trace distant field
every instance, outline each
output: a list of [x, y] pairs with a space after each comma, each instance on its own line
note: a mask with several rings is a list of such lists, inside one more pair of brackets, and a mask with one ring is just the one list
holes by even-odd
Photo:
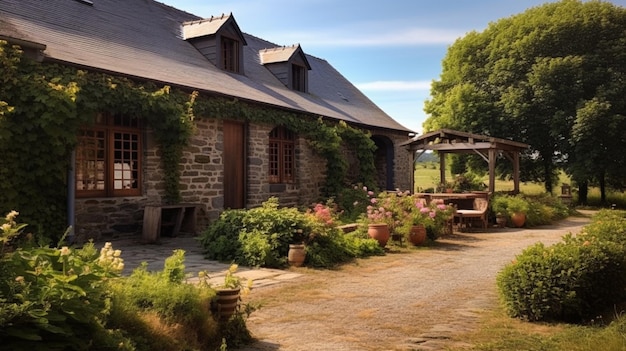
[[[418, 192], [431, 188], [436, 188], [440, 181], [439, 163], [429, 162], [427, 163], [418, 163], [415, 172], [415, 191]], [[522, 182], [520, 185], [520, 191], [527, 194], [539, 194], [544, 192], [544, 187], [542, 183]], [[513, 181], [501, 180], [496, 179], [495, 190], [498, 191], [512, 191], [514, 186]], [[566, 175], [562, 174], [560, 181], [558, 185], [559, 186], [564, 182], [568, 182], [568, 179]], [[448, 169], [446, 173], [446, 180], [449, 181], [453, 180], [453, 177]], [[484, 183], [488, 185], [488, 176], [484, 176]], [[556, 187], [555, 187], [555, 191], [561, 189]]]

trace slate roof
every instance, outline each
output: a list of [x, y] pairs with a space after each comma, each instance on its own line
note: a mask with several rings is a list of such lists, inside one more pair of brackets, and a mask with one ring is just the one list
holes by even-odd
[[245, 33], [244, 60], [244, 75], [226, 72], [216, 67], [183, 38], [183, 23], [193, 21], [203, 24], [212, 22], [153, 0], [92, 0], [93, 6], [77, 0], [1, 0], [0, 5], [0, 39], [17, 39], [22, 43], [32, 42], [45, 45], [44, 60], [61, 62], [127, 76], [220, 95], [234, 97], [290, 110], [300, 111], [371, 127], [376, 127], [403, 132], [411, 132], [379, 108], [325, 60], [304, 54], [311, 67], [309, 73], [309, 93], [304, 93], [288, 89], [261, 63], [260, 52], [264, 49], [279, 48], [280, 46]]

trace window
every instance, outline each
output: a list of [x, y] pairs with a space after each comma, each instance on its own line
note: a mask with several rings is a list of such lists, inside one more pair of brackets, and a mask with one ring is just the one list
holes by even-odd
[[80, 133], [76, 153], [76, 193], [78, 197], [93, 197], [132, 196], [141, 195], [140, 178], [142, 148], [141, 143], [141, 130], [137, 119], [116, 115], [99, 115], [94, 126], [82, 129]]
[[295, 134], [284, 127], [276, 127], [270, 132], [269, 139], [269, 183], [293, 183], [295, 180]]
[[225, 37], [221, 37], [222, 63], [224, 70], [236, 73], [239, 73], [239, 42], [233, 39]]
[[306, 92], [307, 83], [306, 82], [307, 69], [305, 67], [293, 64], [292, 65], [292, 89], [297, 91]]

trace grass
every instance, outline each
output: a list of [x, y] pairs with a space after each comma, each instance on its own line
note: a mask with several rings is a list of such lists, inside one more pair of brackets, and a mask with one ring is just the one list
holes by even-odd
[[[480, 326], [476, 331], [456, 336], [454, 337], [474, 346], [462, 350], [489, 351], [515, 351], [519, 350], [532, 351], [587, 351], [598, 350], [600, 345], [603, 351], [617, 351], [626, 349], [626, 317], [619, 316], [610, 324], [603, 326], [601, 324], [589, 326], [582, 326], [559, 323], [532, 323], [507, 317], [502, 309], [498, 309], [483, 316], [480, 322]], [[446, 350], [455, 350], [453, 347]]]
[[[435, 162], [425, 162], [417, 164], [414, 175], [415, 183], [415, 192], [421, 192], [430, 188], [435, 189], [440, 182], [439, 164]], [[607, 207], [613, 204], [618, 208], [626, 208], [626, 193], [622, 192], [609, 192], [607, 195], [607, 204], [602, 204], [600, 200], [600, 193], [599, 188], [589, 188], [588, 201], [589, 207]], [[537, 195], [545, 192], [543, 183], [525, 182], [520, 182], [520, 191], [525, 194], [532, 195]], [[512, 191], [514, 186], [513, 181], [496, 179], [495, 186], [495, 191]], [[554, 194], [560, 194], [560, 185], [564, 183], [572, 183], [567, 176], [561, 171], [557, 185], [554, 190]], [[448, 168], [446, 172], [446, 180], [452, 180], [453, 176]], [[484, 176], [484, 183], [488, 184], [488, 176]]]
[[[430, 162], [426, 162], [422, 163], [418, 163], [414, 174], [415, 184], [415, 190], [418, 192], [431, 188], [435, 189], [440, 182], [440, 173], [438, 163]], [[520, 191], [526, 194], [540, 194], [544, 192], [543, 184], [540, 183], [524, 182], [520, 184]], [[513, 181], [502, 180], [496, 179], [495, 187], [496, 191], [512, 191], [514, 186]], [[563, 173], [558, 183], [565, 183], [569, 182], [568, 178]], [[446, 180], [450, 181], [454, 178], [449, 169], [446, 172]], [[489, 182], [487, 174], [484, 178], [485, 185]]]

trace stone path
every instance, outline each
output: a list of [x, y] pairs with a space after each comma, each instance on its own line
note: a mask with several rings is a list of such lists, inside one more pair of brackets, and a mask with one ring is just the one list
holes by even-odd
[[[540, 241], [548, 245], [557, 242], [567, 232], [577, 233], [588, 221], [587, 217], [571, 217], [554, 225], [529, 229], [490, 229], [485, 233], [457, 233], [443, 238], [427, 249], [360, 260], [336, 270], [314, 270], [303, 268], [284, 270], [240, 267], [237, 275], [254, 280], [253, 292], [248, 299], [263, 303], [262, 308], [251, 315], [247, 325], [258, 341], [241, 351], [277, 350], [302, 351], [325, 350], [411, 350], [418, 351], [460, 349], [470, 346], [455, 336], [477, 327], [478, 319], [484, 311], [491, 309], [497, 304], [495, 278], [499, 270], [526, 247]], [[205, 269], [218, 285], [229, 265], [204, 259], [198, 242], [192, 237], [162, 238], [160, 245], [146, 245], [130, 240], [112, 242], [115, 249], [121, 249], [125, 264], [125, 275], [145, 261], [151, 270], [162, 269], [164, 260], [175, 249], [181, 248], [186, 251], [186, 271], [194, 274]]]
[[[210, 277], [209, 282], [218, 286], [223, 280], [226, 272], [230, 265], [205, 259], [197, 238], [189, 236], [180, 236], [178, 237], [161, 237], [158, 244], [143, 244], [138, 240], [128, 239], [113, 241], [113, 248], [122, 250], [122, 256], [125, 266], [123, 274], [128, 275], [143, 262], [147, 262], [149, 271], [163, 270], [164, 260], [172, 254], [174, 250], [181, 249], [185, 251], [185, 270], [191, 277], [197, 277], [197, 272], [206, 271]], [[275, 284], [299, 277], [300, 274], [284, 270], [263, 268], [252, 268], [240, 266], [236, 275], [244, 279], [253, 279], [253, 288], [258, 288]]]

